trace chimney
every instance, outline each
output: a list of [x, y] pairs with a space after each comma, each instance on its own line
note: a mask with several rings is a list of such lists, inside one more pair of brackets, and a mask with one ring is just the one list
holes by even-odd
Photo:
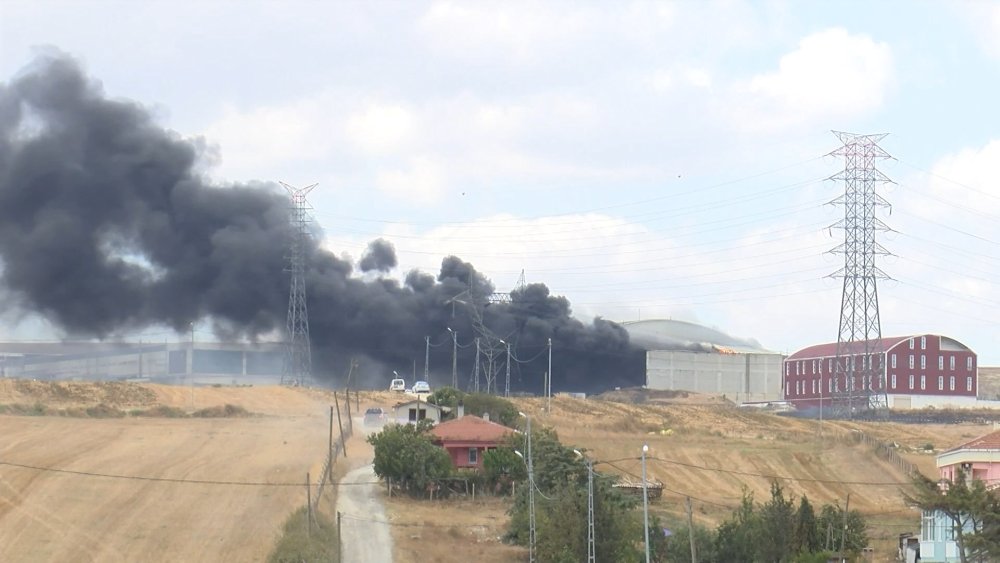
[[465, 415], [464, 408], [464, 404], [460, 402], [459, 402], [457, 406], [457, 417], [455, 418], [461, 418]]
[[489, 412], [484, 412], [483, 417], [482, 415], [483, 420], [488, 421], [490, 421], [490, 417]]

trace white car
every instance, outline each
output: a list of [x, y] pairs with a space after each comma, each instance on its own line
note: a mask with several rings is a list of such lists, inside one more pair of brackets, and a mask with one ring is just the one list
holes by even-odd
[[406, 391], [405, 380], [400, 378], [396, 378], [391, 381], [389, 388], [390, 391], [401, 392]]
[[412, 390], [413, 394], [431, 394], [431, 389], [429, 385], [426, 381], [415, 381]]

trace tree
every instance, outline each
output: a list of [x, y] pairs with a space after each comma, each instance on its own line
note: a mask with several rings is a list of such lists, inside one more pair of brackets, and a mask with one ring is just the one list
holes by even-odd
[[[868, 545], [867, 524], [862, 514], [855, 510], [846, 511], [838, 505], [825, 504], [822, 508], [817, 523], [817, 530], [824, 543], [825, 548], [832, 551], [841, 551], [841, 544], [843, 544], [842, 551], [850, 553], [858, 553]], [[825, 543], [828, 538], [829, 544]]]
[[995, 560], [1000, 557], [1000, 500], [994, 492], [986, 489], [985, 483], [978, 479], [968, 479], [965, 472], [960, 472], [958, 477], [946, 487], [940, 487], [938, 483], [921, 474], [915, 474], [912, 480], [915, 491], [911, 494], [904, 494], [904, 499], [926, 511], [936, 512], [945, 516], [951, 523], [951, 532], [956, 542], [962, 563], [980, 560]]
[[433, 444], [427, 432], [431, 426], [429, 421], [421, 421], [418, 425], [407, 424], [403, 425], [393, 424], [388, 425], [379, 433], [370, 435], [367, 440], [374, 448], [374, 459], [373, 466], [375, 474], [381, 478], [393, 481], [412, 494], [422, 494], [430, 482], [450, 475], [452, 470], [450, 457], [444, 449]]
[[487, 486], [496, 494], [505, 494], [510, 492], [510, 484], [514, 482], [525, 481], [527, 474], [525, 463], [509, 446], [485, 451], [483, 458], [483, 475]]
[[795, 553], [794, 545], [795, 513], [792, 500], [785, 498], [780, 484], [776, 481], [771, 484], [771, 499], [760, 508], [759, 515], [759, 533], [757, 545], [757, 558], [762, 561], [788, 561]]
[[813, 509], [807, 498], [804, 495], [800, 500], [799, 507], [795, 515], [795, 527], [793, 535], [793, 548], [795, 553], [813, 553], [818, 551], [821, 547], [817, 518]]
[[718, 527], [715, 540], [715, 550], [719, 561], [742, 561], [749, 562], [755, 560], [755, 543], [760, 525], [760, 520], [755, 512], [752, 493], [744, 489], [740, 506], [734, 512], [731, 518]]

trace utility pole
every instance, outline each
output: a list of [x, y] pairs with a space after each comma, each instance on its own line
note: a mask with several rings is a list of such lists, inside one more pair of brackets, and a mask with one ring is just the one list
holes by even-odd
[[527, 439], [527, 458], [529, 506], [529, 563], [535, 563], [536, 526], [535, 507], [535, 485], [533, 473], [532, 441], [531, 422], [531, 417], [522, 411], [518, 414], [526, 419]]
[[840, 546], [840, 557], [843, 561], [843, 553], [845, 548], [845, 544], [847, 528], [847, 521], [849, 510], [850, 496], [849, 492], [846, 499], [845, 508], [843, 513], [842, 524], [842, 532]]
[[552, 370], [552, 339], [548, 337], [548, 368], [546, 380], [546, 412], [551, 413], [551, 392]]
[[505, 391], [504, 396], [509, 398], [510, 384], [510, 371], [511, 353], [510, 344], [502, 340], [500, 342], [506, 345], [506, 370]]
[[830, 178], [844, 182], [844, 194], [830, 202], [844, 207], [844, 218], [831, 226], [844, 230], [844, 242], [830, 251], [844, 256], [844, 267], [830, 276], [843, 278], [842, 301], [835, 362], [836, 366], [831, 375], [837, 381], [843, 376], [848, 414], [851, 418], [856, 407], [883, 412], [888, 406], [877, 290], [877, 279], [891, 279], [875, 265], [876, 256], [891, 254], [875, 240], [877, 231], [890, 231], [889, 227], [874, 215], [878, 207], [887, 208], [891, 205], [875, 191], [876, 184], [893, 182], [876, 168], [875, 160], [892, 158], [878, 144], [887, 134], [861, 135], [834, 131], [843, 146], [830, 154], [844, 157], [844, 169]]
[[457, 375], [457, 331], [453, 330], [450, 327], [446, 329], [452, 334], [453, 340], [452, 374], [452, 387], [456, 389], [458, 388]]
[[691, 555], [691, 563], [697, 563], [696, 545], [694, 533], [692, 511], [692, 506], [690, 497], [686, 497], [686, 506], [689, 534], [689, 539]]
[[429, 359], [430, 339], [429, 335], [425, 337], [425, 360], [424, 373], [423, 377], [425, 382], [426, 380], [429, 384]]
[[590, 459], [587, 460], [588, 472], [588, 563], [596, 563], [595, 525], [594, 522], [594, 493], [593, 482], [594, 478], [593, 463]]
[[641, 458], [642, 466], [642, 481], [643, 500], [644, 534], [645, 556], [645, 562], [650, 563], [650, 548], [649, 531], [648, 508], [648, 494], [647, 485], [646, 462], [646, 455], [648, 451], [648, 445], [644, 444], [642, 448], [642, 454]]
[[480, 340], [477, 336], [475, 339], [476, 352], [474, 370], [474, 389], [476, 393], [480, 393], [480, 376], [479, 372], [480, 368]]

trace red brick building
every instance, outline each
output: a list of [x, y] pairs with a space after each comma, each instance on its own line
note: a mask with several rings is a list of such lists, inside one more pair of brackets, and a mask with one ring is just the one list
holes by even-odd
[[455, 468], [463, 468], [482, 469], [482, 456], [487, 450], [498, 448], [513, 431], [511, 428], [471, 415], [466, 415], [454, 420], [441, 423], [430, 430], [434, 443], [443, 447], [447, 450]]
[[[880, 393], [884, 384], [889, 407], [900, 409], [934, 407], [970, 407], [976, 404], [978, 389], [978, 367], [976, 353], [957, 340], [941, 335], [922, 334], [908, 336], [883, 338], [880, 343], [882, 364], [885, 368], [885, 381], [861, 381], [861, 376], [854, 376], [855, 397], [860, 390], [871, 389], [873, 393]], [[827, 343], [804, 348], [787, 357], [783, 363], [783, 383], [785, 399], [801, 409], [830, 405], [845, 394], [850, 383], [844, 369], [839, 370], [841, 375], [835, 377], [837, 343]], [[877, 359], [862, 355], [847, 356], [858, 373]]]

